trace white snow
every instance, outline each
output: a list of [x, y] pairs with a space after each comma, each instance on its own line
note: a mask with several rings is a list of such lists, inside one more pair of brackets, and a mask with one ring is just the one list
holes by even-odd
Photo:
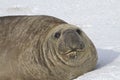
[[96, 69], [81, 76], [74, 80], [120, 80], [120, 0], [0, 0], [0, 16], [13, 15], [49, 15], [57, 17], [66, 21], [70, 23], [81, 27], [86, 33], [94, 43], [97, 49], [99, 58], [98, 63]]

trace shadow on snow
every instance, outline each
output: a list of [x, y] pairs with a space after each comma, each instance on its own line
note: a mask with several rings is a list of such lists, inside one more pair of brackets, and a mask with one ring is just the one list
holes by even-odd
[[107, 65], [108, 64], [112, 63], [116, 58], [120, 56], [120, 52], [116, 52], [112, 50], [102, 49], [97, 49], [98, 55], [98, 62], [96, 68], [97, 69], [101, 68]]

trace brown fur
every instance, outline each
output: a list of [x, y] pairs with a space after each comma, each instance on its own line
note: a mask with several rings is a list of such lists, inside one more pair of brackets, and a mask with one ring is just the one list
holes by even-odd
[[70, 80], [75, 78], [91, 70], [95, 67], [97, 61], [97, 57], [96, 50], [94, 46], [87, 36], [86, 36], [84, 32], [82, 32], [82, 37], [83, 42], [86, 42], [86, 47], [85, 51], [81, 52], [80, 57], [81, 55], [81, 60], [79, 57], [79, 60], [75, 62], [77, 66], [72, 66], [75, 65], [71, 62], [68, 62], [64, 60], [62, 60], [64, 56], [64, 54], [61, 60], [61, 56], [57, 53], [57, 47], [58, 46], [52, 45], [57, 43], [57, 40], [56, 42], [51, 39], [50, 38], [51, 34], [56, 30], [57, 30], [62, 27], [58, 25], [62, 25], [66, 27], [67, 30], [69, 23], [68, 25], [65, 21], [49, 16], [9, 16], [5, 17], [0, 17], [0, 80]]

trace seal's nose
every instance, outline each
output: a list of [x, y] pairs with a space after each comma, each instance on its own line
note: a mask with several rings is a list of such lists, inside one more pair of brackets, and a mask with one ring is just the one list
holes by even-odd
[[68, 46], [71, 50], [82, 49], [84, 48], [84, 44], [80, 36], [81, 35], [77, 33], [76, 30], [72, 30], [68, 29], [69, 30], [64, 31], [63, 35], [64, 37], [64, 41], [67, 48]]

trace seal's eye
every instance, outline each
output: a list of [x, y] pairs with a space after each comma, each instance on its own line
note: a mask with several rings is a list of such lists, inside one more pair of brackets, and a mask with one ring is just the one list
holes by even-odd
[[76, 32], [80, 35], [81, 34], [81, 30], [79, 29], [77, 29]]
[[54, 36], [55, 38], [59, 38], [61, 34], [59, 33], [61, 32], [56, 32]]

